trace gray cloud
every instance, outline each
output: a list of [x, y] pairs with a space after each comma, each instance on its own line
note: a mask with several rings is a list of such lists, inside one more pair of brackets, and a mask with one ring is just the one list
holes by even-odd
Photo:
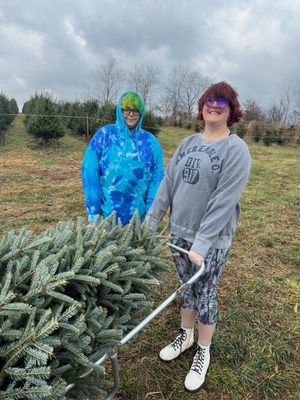
[[251, 97], [264, 104], [279, 96], [289, 87], [300, 88], [300, 50], [300, 3], [289, 0], [230, 0], [226, 1], [184, 0], [87, 0], [83, 1], [37, 0], [0, 0], [0, 89], [10, 97], [16, 98], [20, 106], [36, 91], [50, 91], [59, 99], [73, 99], [85, 96], [93, 72], [100, 63], [114, 56], [120, 66], [127, 69], [137, 64], [158, 66], [166, 76], [173, 66], [180, 65], [197, 69], [212, 80], [226, 80], [235, 86], [243, 99]]

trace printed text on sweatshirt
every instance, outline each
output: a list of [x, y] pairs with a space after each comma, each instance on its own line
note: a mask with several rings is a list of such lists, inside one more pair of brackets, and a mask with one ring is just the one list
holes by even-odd
[[169, 229], [175, 235], [193, 243], [192, 250], [205, 257], [210, 248], [226, 248], [230, 247], [233, 235], [238, 222], [240, 211], [239, 200], [250, 173], [251, 159], [246, 143], [234, 133], [221, 141], [211, 142], [203, 140], [200, 133], [186, 138], [182, 141], [173, 156], [167, 167], [165, 176], [159, 188], [153, 204], [148, 213], [153, 229], [155, 229], [169, 207], [171, 211]]

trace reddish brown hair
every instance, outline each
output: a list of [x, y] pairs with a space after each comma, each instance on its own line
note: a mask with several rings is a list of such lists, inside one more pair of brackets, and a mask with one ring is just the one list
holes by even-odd
[[237, 122], [242, 118], [243, 114], [241, 107], [238, 100], [238, 94], [229, 84], [224, 81], [211, 85], [201, 96], [198, 101], [198, 111], [197, 118], [200, 122], [200, 123], [204, 125], [203, 114], [202, 112], [206, 99], [210, 97], [219, 98], [223, 98], [227, 100], [230, 108], [230, 112], [229, 117], [227, 122], [227, 126], [233, 125], [233, 123]]

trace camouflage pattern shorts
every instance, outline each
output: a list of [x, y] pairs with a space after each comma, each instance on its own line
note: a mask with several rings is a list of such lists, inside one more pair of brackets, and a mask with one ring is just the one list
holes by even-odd
[[[199, 279], [181, 293], [181, 306], [185, 309], [196, 310], [198, 321], [204, 324], [209, 325], [216, 323], [218, 318], [218, 306], [217, 289], [226, 261], [229, 249], [215, 249], [211, 248], [208, 253], [204, 261], [205, 263], [205, 268], [204, 272]], [[179, 254], [179, 255], [174, 256], [177, 272], [181, 283], [187, 282], [197, 271], [198, 267], [190, 261], [187, 254], [184, 254], [172, 249], [173, 252]], [[192, 243], [180, 238], [171, 239], [173, 244], [189, 251], [192, 245]]]

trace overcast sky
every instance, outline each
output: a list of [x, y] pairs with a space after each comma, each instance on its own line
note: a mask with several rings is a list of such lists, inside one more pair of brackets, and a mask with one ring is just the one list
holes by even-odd
[[279, 98], [289, 87], [300, 89], [300, 0], [128, 0], [0, 0], [0, 90], [10, 98], [15, 98], [20, 106], [36, 91], [50, 91], [58, 100], [79, 99], [87, 96], [87, 89], [91, 84], [91, 73], [96, 70], [98, 65], [114, 57], [122, 68], [128, 69], [137, 64], [159, 67], [166, 75], [175, 65], [196, 69], [214, 82], [225, 80], [237, 89], [242, 100], [250, 97], [255, 99], [263, 106], [274, 98]]

